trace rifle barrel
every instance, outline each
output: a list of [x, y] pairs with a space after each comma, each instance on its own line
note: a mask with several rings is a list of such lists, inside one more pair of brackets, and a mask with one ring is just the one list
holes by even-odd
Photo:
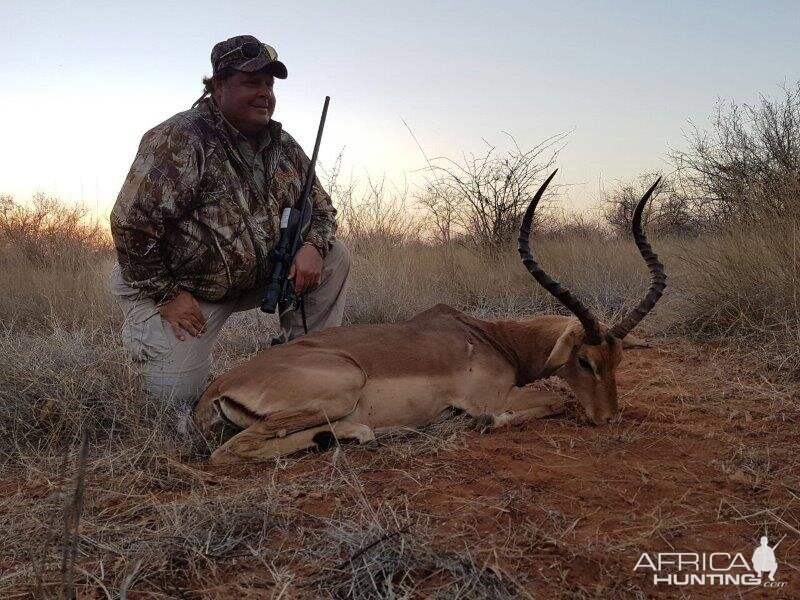
[[330, 96], [326, 96], [316, 138], [311, 160], [309, 165], [309, 169], [307, 174], [303, 196], [308, 197], [312, 188], [315, 175], [315, 165], [317, 160], [328, 108], [330, 100]]
[[289, 267], [288, 263], [298, 250], [302, 242], [302, 235], [309, 211], [309, 200], [315, 177], [315, 168], [329, 104], [331, 98], [326, 95], [312, 157], [310, 161], [303, 191], [291, 211], [289, 221], [286, 227], [281, 229], [281, 239], [272, 254], [274, 261], [272, 270], [268, 278], [260, 310], [267, 313], [274, 313], [282, 301], [293, 301], [292, 287], [287, 278]]

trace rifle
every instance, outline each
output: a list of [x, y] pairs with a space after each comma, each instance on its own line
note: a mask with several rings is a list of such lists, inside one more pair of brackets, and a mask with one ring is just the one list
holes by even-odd
[[298, 300], [288, 276], [292, 260], [302, 244], [306, 226], [310, 220], [309, 207], [309, 200], [313, 185], [315, 174], [315, 167], [327, 113], [330, 97], [326, 95], [312, 157], [309, 165], [304, 188], [294, 207], [285, 208], [281, 217], [281, 237], [278, 245], [270, 254], [273, 267], [268, 279], [261, 306], [263, 312], [273, 314], [278, 306], [288, 306], [293, 304]]

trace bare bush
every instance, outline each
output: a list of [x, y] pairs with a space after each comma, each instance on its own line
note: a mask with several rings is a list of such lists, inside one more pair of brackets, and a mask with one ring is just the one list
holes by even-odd
[[681, 192], [692, 205], [692, 210], [710, 225], [716, 225], [734, 220], [756, 218], [761, 215], [798, 213], [800, 193], [800, 81], [794, 88], [784, 87], [782, 98], [763, 97], [756, 106], [719, 101], [708, 131], [694, 127], [686, 136], [689, 147], [687, 151], [673, 150], [670, 156], [677, 169]]
[[[430, 159], [428, 168], [429, 177], [417, 200], [425, 209], [434, 228], [436, 240], [446, 244], [461, 235], [474, 247], [495, 251], [506, 248], [516, 236], [522, 214], [544, 178], [552, 169], [566, 134], [559, 134], [551, 137], [530, 149], [523, 152], [512, 137], [514, 149], [503, 154], [499, 153], [496, 147], [486, 142], [487, 149], [483, 155], [464, 155], [460, 162], [444, 157]], [[541, 209], [536, 215], [538, 226], [548, 213]]]
[[385, 176], [375, 181], [368, 174], [363, 186], [351, 175], [347, 181], [343, 180], [341, 172], [342, 153], [340, 153], [331, 169], [326, 174], [326, 187], [338, 212], [339, 235], [347, 240], [349, 246], [354, 250], [367, 246], [383, 245], [394, 246], [419, 239], [421, 224], [407, 204], [407, 190], [393, 191], [387, 190]]
[[541, 228], [539, 235], [550, 239], [557, 238], [583, 240], [595, 240], [602, 239], [608, 236], [608, 232], [602, 221], [587, 213], [575, 213], [562, 208], [552, 210], [551, 216], [545, 226]]
[[[652, 201], [648, 203], [643, 212], [642, 221], [645, 230], [654, 235], [689, 235], [697, 231], [697, 220], [686, 197], [677, 191], [672, 178], [667, 177], [662, 179], [654, 194]], [[643, 194], [662, 174], [656, 172], [645, 172], [630, 181], [619, 181], [613, 188], [601, 191], [601, 215], [614, 234], [624, 237], [630, 236], [634, 211]]]
[[29, 206], [19, 203], [10, 195], [0, 195], [0, 248], [4, 254], [13, 252], [16, 256], [21, 256], [37, 265], [51, 265], [56, 262], [62, 265], [78, 265], [85, 255], [110, 248], [109, 238], [99, 222], [88, 218], [89, 212], [86, 207], [66, 203], [55, 197], [40, 193], [35, 193]]
[[108, 234], [98, 221], [90, 219], [85, 207], [70, 204], [42, 194], [36, 194], [30, 204], [19, 203], [8, 195], [0, 195], [0, 289], [8, 290], [0, 298], [0, 324], [4, 328], [26, 328], [47, 325], [53, 328], [79, 328], [95, 322], [99, 314], [110, 320], [111, 310], [111, 298], [106, 288], [105, 277], [111, 265], [111, 246]]

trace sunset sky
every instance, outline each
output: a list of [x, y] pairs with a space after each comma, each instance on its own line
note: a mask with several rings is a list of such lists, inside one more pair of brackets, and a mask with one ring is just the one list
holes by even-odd
[[191, 105], [201, 92], [201, 76], [210, 74], [209, 54], [214, 42], [247, 32], [274, 46], [289, 69], [289, 79], [275, 83], [278, 105], [275, 117], [310, 153], [324, 96], [332, 97], [321, 155], [324, 167], [345, 147], [346, 171], [358, 179], [385, 175], [398, 188], [419, 183], [425, 159], [402, 121], [406, 120], [428, 156], [457, 157], [485, 149], [484, 140], [508, 148], [507, 131], [526, 149], [551, 135], [571, 131], [558, 162], [566, 202], [580, 208], [596, 199], [599, 188], [648, 170], [669, 168], [664, 160], [669, 147], [683, 147], [683, 133], [692, 122], [705, 127], [718, 98], [756, 103], [760, 93], [777, 96], [780, 85], [800, 80], [800, 2], [781, 2], [490, 2], [486, 1], [404, 2], [169, 2], [12, 1], [0, 4], [2, 75], [0, 106], [4, 115], [0, 148], [0, 191], [24, 200], [37, 190], [84, 203], [104, 216], [110, 210], [144, 131]]

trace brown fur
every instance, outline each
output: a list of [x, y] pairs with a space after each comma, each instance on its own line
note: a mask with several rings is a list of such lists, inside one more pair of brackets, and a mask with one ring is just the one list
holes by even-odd
[[[227, 462], [265, 458], [313, 446], [313, 436], [325, 431], [337, 432], [336, 423], [351, 423], [354, 427], [339, 426], [340, 433], [358, 431], [357, 439], [371, 439], [367, 431], [425, 425], [450, 408], [459, 408], [476, 417], [489, 415], [497, 426], [552, 414], [562, 409], [562, 399], [523, 386], [551, 373], [566, 380], [594, 423], [606, 423], [618, 408], [614, 373], [622, 357], [623, 343], [605, 334], [600, 345], [592, 346], [583, 343], [583, 329], [575, 318], [551, 315], [520, 321], [483, 321], [440, 304], [403, 323], [335, 328], [315, 333], [264, 351], [214, 381], [195, 407], [194, 420], [200, 430], [207, 433], [219, 418], [215, 404], [223, 397], [242, 407], [238, 414], [247, 417], [245, 430], [234, 436], [212, 455], [213, 462]], [[591, 372], [580, 365], [579, 357], [593, 366]], [[269, 441], [281, 437], [280, 445]]]

